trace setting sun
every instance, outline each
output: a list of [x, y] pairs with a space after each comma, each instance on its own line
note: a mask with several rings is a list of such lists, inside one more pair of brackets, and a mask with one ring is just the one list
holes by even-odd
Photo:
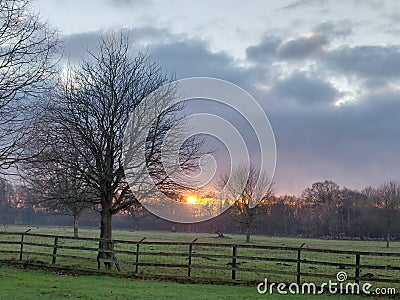
[[189, 204], [193, 204], [197, 203], [197, 197], [195, 196], [189, 196], [186, 198], [186, 202]]

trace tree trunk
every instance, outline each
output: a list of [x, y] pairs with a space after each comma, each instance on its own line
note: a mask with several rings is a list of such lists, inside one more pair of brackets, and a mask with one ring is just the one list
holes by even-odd
[[346, 231], [347, 235], [351, 232], [350, 219], [350, 209], [348, 206], [347, 211], [347, 229]]
[[74, 238], [78, 238], [79, 236], [78, 232], [79, 220], [79, 215], [77, 214], [73, 216], [74, 218]]
[[135, 222], [134, 220], [135, 226], [135, 231], [138, 231], [139, 229], [139, 222], [138, 218], [135, 218]]
[[250, 241], [250, 235], [251, 237], [250, 229], [250, 225], [246, 225], [246, 242], [249, 243]]
[[387, 229], [386, 244], [386, 248], [389, 248], [390, 246], [390, 226], [388, 226]]
[[[100, 238], [101, 239], [99, 246], [99, 250], [104, 250], [99, 252], [99, 257], [105, 259], [112, 259], [113, 257], [111, 252], [108, 252], [113, 250], [112, 235], [112, 214], [110, 206], [111, 203], [103, 205], [103, 208], [101, 212], [100, 231]], [[111, 269], [111, 262], [104, 262], [105, 266], [107, 270]]]

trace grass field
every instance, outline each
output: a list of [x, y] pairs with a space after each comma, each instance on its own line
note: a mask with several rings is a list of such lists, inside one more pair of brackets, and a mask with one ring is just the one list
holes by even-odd
[[[348, 241], [252, 236], [252, 244], [261, 245], [297, 247], [305, 243], [304, 248], [316, 248], [342, 250], [400, 253], [400, 242], [393, 242], [391, 248], [387, 249], [384, 242], [376, 241]], [[230, 235], [225, 239], [216, 238], [210, 233], [180, 233], [149, 231], [136, 231], [114, 230], [113, 239], [136, 241], [146, 237], [146, 241], [190, 242], [197, 238], [197, 243], [245, 244], [243, 235]], [[187, 295], [194, 296], [198, 293], [198, 297], [188, 299], [208, 299], [212, 297], [202, 298], [205, 292], [201, 289], [208, 289], [219, 296], [218, 291], [244, 299], [257, 297], [255, 287], [240, 287], [205, 285], [187, 285], [181, 284], [174, 288], [176, 284], [145, 281], [141, 286], [152, 291], [160, 289], [159, 285], [164, 285], [161, 289], [168, 295], [170, 289], [184, 289], [178, 293], [189, 291]], [[212, 261], [208, 258], [210, 254], [232, 255], [232, 248], [217, 248], [211, 249], [195, 244], [193, 250], [198, 256], [194, 258], [194, 263], [199, 264], [222, 266], [229, 264], [229, 259], [220, 259]], [[276, 274], [254, 273], [241, 271], [236, 273], [238, 281], [261, 281], [267, 276], [269, 281], [282, 282], [294, 282], [294, 276]], [[301, 259], [354, 264], [354, 257], [340, 254], [319, 253], [303, 251]], [[296, 264], [241, 259], [237, 261], [244, 267], [261, 267], [265, 269], [296, 271]], [[238, 248], [238, 255], [281, 258], [288, 259], [294, 258], [297, 252]], [[141, 267], [137, 275], [147, 277], [153, 274], [160, 274], [169, 277], [186, 277], [187, 268]], [[65, 236], [72, 236], [72, 228], [44, 227], [27, 227], [13, 226], [5, 229], [9, 231], [21, 232], [31, 229], [30, 233], [38, 233]], [[129, 299], [129, 292], [138, 288], [139, 281], [112, 278], [106, 279], [100, 276], [84, 276], [80, 278], [90, 286], [103, 280], [107, 282], [102, 288], [106, 288], [109, 279], [112, 282], [128, 282], [131, 287], [123, 292], [117, 299]], [[192, 278], [209, 278], [208, 282], [230, 279], [230, 270], [216, 270], [192, 269]], [[331, 266], [302, 264], [302, 272], [332, 274], [345, 270], [349, 276], [354, 276], [354, 267], [343, 268]], [[140, 251], [151, 252], [155, 253], [160, 252], [187, 253], [187, 245], [160, 246], [154, 245], [142, 245]], [[400, 259], [396, 257], [386, 257], [362, 256], [362, 264], [400, 266]], [[156, 258], [158, 263], [168, 263], [188, 264], [185, 255], [169, 257], [152, 256], [141, 256], [140, 262], [152, 262]], [[81, 268], [94, 268], [94, 262], [87, 261], [77, 262], [67, 258], [60, 257], [57, 261], [57, 265]], [[368, 272], [373, 272], [375, 276], [395, 279], [400, 277], [399, 271], [387, 270], [372, 270], [362, 269], [362, 275]], [[99, 229], [80, 229], [80, 237], [98, 237]], [[38, 237], [26, 236], [26, 241], [49, 244], [48, 253], [52, 252], [52, 240], [46, 241]], [[312, 277], [304, 277], [303, 281], [319, 283], [327, 282], [324, 278]], [[396, 284], [373, 283], [373, 287], [395, 287], [400, 291], [400, 286]], [[95, 248], [99, 245], [94, 241], [80, 241], [82, 246]], [[132, 245], [118, 243], [115, 247], [119, 250], [132, 250]], [[61, 249], [59, 253], [67, 255], [74, 255], [75, 250], [67, 249]], [[134, 268], [122, 266], [122, 272], [128, 275], [132, 274]], [[75, 240], [62, 240], [61, 245], [72, 245]], [[23, 251], [34, 251], [39, 248], [33, 246], [27, 246]], [[132, 257], [120, 255], [118, 259], [132, 261]], [[166, 299], [155, 291], [153, 299]], [[88, 251], [84, 254], [78, 254], [94, 258], [94, 253]], [[74, 277], [63, 276], [73, 286]], [[26, 255], [23, 260], [33, 260], [37, 258]], [[259, 299], [267, 297], [272, 300], [271, 295], [261, 295]], [[86, 293], [83, 299], [97, 299], [97, 297], [90, 298]], [[15, 276], [24, 276], [14, 269]], [[48, 265], [50, 257], [42, 258]], [[37, 282], [38, 286], [47, 280]], [[304, 298], [290, 297], [293, 299], [308, 299]], [[60, 297], [66, 294], [56, 294]], [[140, 296], [145, 298], [147, 293]], [[4, 275], [0, 282], [4, 282]], [[60, 292], [57, 288], [54, 293]], [[89, 288], [88, 293], [93, 292]], [[47, 275], [42, 272], [41, 276]], [[244, 295], [240, 293], [251, 293]]]
[[[251, 242], [253, 244], [298, 247], [304, 243], [306, 248], [321, 248], [339, 250], [347, 250], [368, 251], [400, 253], [400, 242], [392, 242], [390, 248], [386, 248], [386, 241], [332, 240], [327, 240], [304, 238], [297, 238], [275, 237], [253, 235]], [[189, 233], [162, 231], [143, 231], [113, 230], [113, 239], [119, 239], [137, 241], [144, 237], [148, 240], [155, 241], [177, 241], [190, 242], [197, 237], [197, 242], [223, 243], [238, 244], [245, 244], [245, 236], [236, 234], [228, 234], [226, 239], [216, 238], [213, 234], [207, 233]], [[38, 233], [54, 235], [64, 235], [73, 236], [73, 227], [47, 227], [43, 226], [39, 227], [31, 226], [8, 226], [5, 228], [0, 227], [0, 231], [10, 231], [23, 232], [31, 228], [30, 233]], [[89, 228], [84, 228], [80, 230], [80, 237], [99, 237], [99, 229]]]
[[330, 300], [343, 299], [353, 300], [362, 299], [381, 299], [377, 297], [368, 297], [336, 295], [290, 295], [268, 294], [262, 295], [258, 294], [256, 287], [201, 284], [183, 284], [168, 282], [159, 282], [155, 281], [120, 278], [116, 278], [105, 276], [94, 276], [96, 275], [84, 276], [62, 275], [46, 271], [36, 270], [24, 270], [4, 267], [0, 267], [0, 299], [102, 299], [194, 299], [238, 299], [242, 300], [247, 299], [273, 299], [277, 300], [291, 299], [295, 300], [318, 299], [332, 299]]

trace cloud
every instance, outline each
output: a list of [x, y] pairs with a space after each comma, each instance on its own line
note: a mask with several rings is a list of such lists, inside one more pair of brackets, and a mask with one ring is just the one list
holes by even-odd
[[334, 38], [335, 37], [346, 37], [350, 35], [352, 33], [354, 25], [350, 20], [346, 19], [345, 20], [337, 21], [328, 21], [321, 23], [314, 27], [314, 31], [322, 35]]
[[308, 35], [294, 40], [290, 40], [282, 44], [278, 49], [277, 55], [281, 59], [303, 59], [309, 57], [314, 54], [322, 52], [322, 47], [329, 43], [326, 37], [322, 35], [312, 33]]
[[276, 82], [271, 91], [272, 97], [276, 99], [280, 103], [284, 102], [302, 105], [324, 104], [331, 103], [339, 96], [339, 92], [329, 83], [321, 80], [318, 78], [312, 78], [303, 73], [297, 73]]
[[64, 48], [64, 56], [74, 63], [85, 57], [88, 57], [88, 50], [92, 52], [96, 52], [98, 47], [99, 42], [102, 36], [107, 36], [107, 34], [121, 31], [127, 34], [133, 46], [141, 49], [145, 49], [147, 45], [156, 43], [160, 43], [160, 44], [179, 40], [179, 37], [172, 34], [167, 30], [163, 28], [157, 28], [149, 26], [141, 27], [130, 29], [123, 29], [104, 31], [96, 31], [86, 32], [62, 36], [62, 40]]
[[181, 78], [197, 76], [205, 76], [221, 78], [232, 82], [241, 85], [245, 84], [250, 86], [256, 82], [266, 80], [267, 72], [264, 68], [258, 67], [244, 67], [238, 66], [232, 58], [226, 52], [213, 52], [209, 50], [207, 44], [202, 41], [193, 39], [173, 40], [167, 43], [156, 43], [149, 46], [149, 52], [152, 58], [160, 64], [167, 71], [176, 73], [177, 78]]
[[379, 46], [364, 45], [355, 47], [345, 46], [332, 50], [326, 53], [324, 60], [328, 68], [335, 69], [343, 73], [357, 75], [364, 78], [373, 77], [387, 78], [400, 76], [400, 47], [397, 45]]
[[246, 56], [248, 60], [261, 64], [265, 64], [269, 63], [273, 60], [279, 59], [284, 60], [297, 60], [304, 59], [323, 52], [323, 46], [329, 43], [324, 35], [314, 33], [310, 33], [305, 36], [299, 38], [282, 42], [282, 38], [275, 36], [269, 36], [271, 35], [264, 36], [258, 44], [247, 47], [246, 52]]
[[362, 86], [365, 88], [373, 90], [382, 88], [387, 86], [387, 82], [384, 80], [380, 78], [371, 78], [362, 82]]
[[367, 94], [356, 102], [339, 107], [325, 106], [313, 106], [308, 109], [281, 104], [274, 106], [269, 105], [268, 114], [276, 135], [278, 154], [278, 170], [276, 180], [281, 190], [294, 190], [299, 191], [316, 180], [327, 179], [332, 179], [340, 184], [360, 189], [368, 185], [378, 185], [389, 178], [399, 178], [400, 170], [400, 165], [396, 163], [400, 152], [400, 140], [396, 138], [400, 135], [400, 125], [398, 118], [400, 111], [400, 91]]
[[268, 63], [276, 57], [277, 50], [281, 43], [281, 38], [275, 36], [271, 36], [267, 35], [256, 45], [250, 46], [246, 49], [246, 56], [249, 60], [260, 63]]
[[294, 1], [290, 4], [287, 5], [282, 8], [285, 9], [292, 9], [303, 8], [306, 6], [321, 5], [325, 3], [327, 1], [323, 0], [297, 0], [295, 1]]
[[88, 50], [94, 51], [97, 47], [101, 34], [101, 33], [97, 31], [95, 32], [85, 32], [71, 35], [63, 36], [62, 41], [64, 48], [64, 56], [72, 62], [76, 62], [80, 61], [84, 57], [88, 57]]
[[137, 6], [142, 6], [152, 4], [152, 1], [150, 0], [103, 0], [117, 7], [125, 7], [130, 6], [128, 7]]

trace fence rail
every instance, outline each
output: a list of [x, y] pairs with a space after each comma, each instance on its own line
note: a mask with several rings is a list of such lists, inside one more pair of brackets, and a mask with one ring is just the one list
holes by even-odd
[[[153, 276], [158, 275], [165, 276], [248, 282], [262, 281], [267, 275], [274, 281], [301, 283], [310, 277], [321, 282], [326, 279], [336, 280], [336, 276], [339, 271], [346, 271], [347, 279], [358, 283], [365, 281], [400, 284], [400, 253], [394, 253], [307, 248], [303, 245], [296, 247], [261, 245], [214, 243], [205, 243], [195, 240], [188, 242], [149, 241], [146, 237], [136, 241], [118, 240], [107, 240], [96, 238], [76, 238], [69, 236], [60, 236], [22, 232], [0, 232], [0, 261], [19, 261], [27, 263], [43, 263], [61, 267], [70, 267], [83, 270], [103, 268], [104, 263], [112, 264], [116, 270], [130, 275]], [[107, 250], [98, 249], [101, 242], [109, 243], [113, 246]], [[105, 252], [109, 255], [99, 255]]]

